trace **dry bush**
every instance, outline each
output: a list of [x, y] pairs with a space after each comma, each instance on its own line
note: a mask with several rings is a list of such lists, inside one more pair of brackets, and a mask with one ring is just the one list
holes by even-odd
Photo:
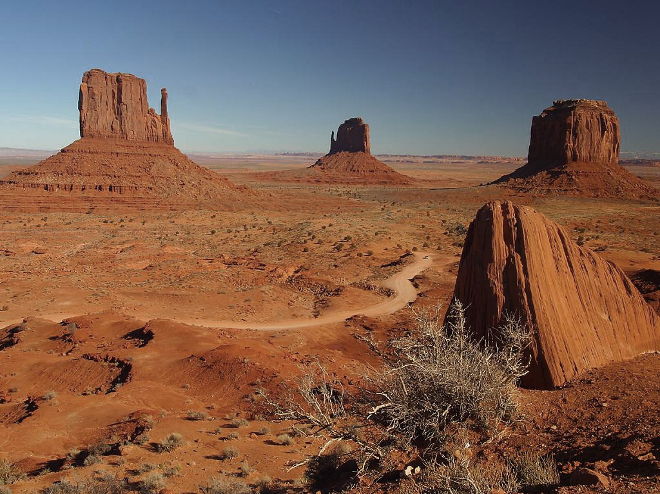
[[209, 420], [209, 415], [207, 412], [201, 411], [188, 411], [186, 416], [188, 420], [195, 421]]
[[22, 472], [16, 468], [14, 464], [5, 459], [0, 459], [0, 485], [8, 485], [13, 483], [19, 480], [24, 476]]
[[242, 477], [246, 477], [250, 475], [250, 474], [254, 472], [254, 467], [250, 466], [248, 461], [244, 460], [239, 467], [239, 475]]
[[518, 391], [516, 385], [519, 378], [526, 373], [525, 351], [531, 341], [530, 334], [522, 324], [510, 316], [499, 330], [502, 339], [496, 345], [488, 346], [471, 338], [462, 306], [457, 300], [450, 308], [448, 322], [443, 326], [439, 320], [439, 310], [416, 313], [417, 329], [409, 335], [392, 343], [397, 353], [387, 371], [374, 378], [373, 388], [377, 402], [369, 416], [382, 423], [408, 447], [413, 440], [421, 439], [430, 445], [443, 443], [446, 425], [454, 422], [473, 422], [485, 429], [491, 428], [501, 422], [510, 420], [516, 415]]
[[12, 494], [12, 492], [10, 488], [6, 486], [0, 486], [0, 494]]
[[406, 492], [424, 494], [490, 494], [499, 490], [509, 493], [518, 492], [519, 486], [515, 474], [505, 465], [490, 463], [471, 464], [467, 459], [459, 460], [452, 457], [447, 464], [434, 466], [424, 471], [419, 479], [412, 479], [412, 485], [407, 485]]
[[293, 438], [288, 434], [281, 434], [277, 436], [276, 441], [277, 443], [281, 445], [285, 445], [289, 446], [294, 444], [295, 442]]
[[153, 473], [140, 481], [138, 486], [140, 494], [156, 494], [162, 490], [165, 487], [166, 483], [163, 475], [159, 473]]
[[252, 491], [248, 485], [241, 481], [231, 479], [219, 478], [214, 478], [205, 486], [200, 486], [200, 493], [205, 494], [251, 494]]
[[177, 433], [171, 433], [159, 443], [158, 442], [155, 446], [156, 451], [161, 453], [164, 452], [170, 452], [184, 444], [183, 443], [183, 438], [181, 434]]
[[126, 481], [115, 477], [105, 477], [101, 479], [90, 479], [79, 482], [73, 483], [66, 481], [61, 481], [54, 484], [39, 491], [42, 494], [124, 494], [131, 492]]
[[241, 428], [246, 426], [249, 425], [249, 421], [243, 418], [236, 418], [232, 420], [231, 425], [232, 427], [237, 428]]
[[510, 461], [510, 467], [515, 473], [519, 481], [523, 486], [536, 487], [554, 485], [558, 484], [560, 480], [556, 463], [554, 459], [551, 455], [540, 455], [537, 453], [523, 451]]
[[229, 459], [233, 459], [239, 456], [239, 452], [238, 450], [234, 448], [228, 447], [229, 448], [224, 448], [220, 456], [223, 460]]

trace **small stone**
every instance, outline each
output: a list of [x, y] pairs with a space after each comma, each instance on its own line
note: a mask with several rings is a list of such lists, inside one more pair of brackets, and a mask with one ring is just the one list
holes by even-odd
[[609, 478], [604, 474], [588, 468], [578, 468], [570, 476], [570, 483], [573, 485], [597, 485], [606, 488], [608, 488], [610, 484]]

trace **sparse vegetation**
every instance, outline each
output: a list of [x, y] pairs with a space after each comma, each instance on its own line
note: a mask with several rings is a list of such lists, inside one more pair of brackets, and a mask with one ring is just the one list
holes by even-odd
[[224, 448], [220, 455], [221, 459], [226, 460], [233, 459], [239, 456], [239, 452], [235, 448], [227, 447], [228, 448]]
[[251, 494], [252, 491], [248, 485], [242, 481], [222, 478], [214, 478], [206, 485], [200, 487], [200, 494]]
[[277, 443], [281, 445], [285, 445], [289, 446], [294, 444], [295, 442], [293, 438], [288, 434], [281, 434], [277, 436], [276, 441]]
[[75, 483], [63, 480], [41, 490], [40, 494], [124, 494], [130, 492], [128, 485], [125, 480], [114, 477], [104, 477], [100, 479], [90, 479]]
[[243, 477], [246, 477], [250, 475], [254, 470], [250, 465], [248, 461], [247, 460], [243, 460], [243, 461], [239, 467], [239, 475]]
[[188, 411], [187, 414], [187, 419], [193, 421], [199, 421], [208, 420], [210, 415], [206, 412], [202, 411]]
[[145, 478], [139, 482], [139, 490], [140, 494], [157, 494], [160, 490], [164, 488], [166, 484], [164, 477], [161, 473], [153, 473]]
[[171, 433], [164, 438], [161, 442], [156, 444], [155, 448], [157, 452], [170, 452], [183, 445], [183, 438], [181, 434], [177, 433]]
[[249, 421], [243, 418], [236, 418], [232, 420], [231, 425], [232, 427], [237, 428], [241, 428], [246, 426], [249, 425]]
[[0, 485], [9, 485], [19, 480], [24, 476], [22, 472], [12, 463], [5, 459], [0, 459]]
[[510, 461], [510, 467], [515, 473], [521, 485], [533, 487], [555, 485], [559, 483], [559, 475], [556, 463], [554, 459], [551, 455], [540, 455], [536, 453], [527, 451], [523, 451]]

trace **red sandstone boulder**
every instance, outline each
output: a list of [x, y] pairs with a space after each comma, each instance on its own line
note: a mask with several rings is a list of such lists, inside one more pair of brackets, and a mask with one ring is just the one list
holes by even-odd
[[511, 173], [502, 177], [495, 182], [520, 191], [541, 194], [564, 194], [594, 197], [657, 198], [657, 190], [618, 165], [620, 141], [619, 119], [604, 101], [580, 99], [575, 100], [559, 100], [532, 119], [530, 143], [527, 164]]
[[644, 352], [660, 349], [660, 319], [621, 270], [586, 248], [578, 246], [562, 228], [531, 208], [498, 201], [487, 204], [480, 209], [469, 228], [461, 259], [454, 296], [466, 306], [469, 324], [477, 337], [497, 341], [497, 328], [506, 312], [518, 316], [534, 333], [530, 373], [523, 379], [523, 385], [545, 388], [560, 386], [585, 370], [632, 357]]

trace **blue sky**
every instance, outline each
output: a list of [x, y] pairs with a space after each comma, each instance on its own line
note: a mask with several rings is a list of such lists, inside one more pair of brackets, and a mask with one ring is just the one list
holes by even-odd
[[624, 151], [660, 152], [660, 2], [650, 1], [377, 1], [129, 1], [0, 1], [0, 47], [3, 65], [0, 81], [0, 147], [59, 149], [78, 137], [77, 89], [83, 71], [92, 68], [133, 73], [147, 79], [151, 106], [159, 107], [159, 87], [168, 87], [173, 132], [177, 146], [186, 151], [327, 151], [330, 132], [348, 117], [363, 116], [372, 127], [372, 150], [377, 153], [525, 155], [527, 150], [531, 117], [559, 98], [583, 97], [607, 100], [621, 120]]

